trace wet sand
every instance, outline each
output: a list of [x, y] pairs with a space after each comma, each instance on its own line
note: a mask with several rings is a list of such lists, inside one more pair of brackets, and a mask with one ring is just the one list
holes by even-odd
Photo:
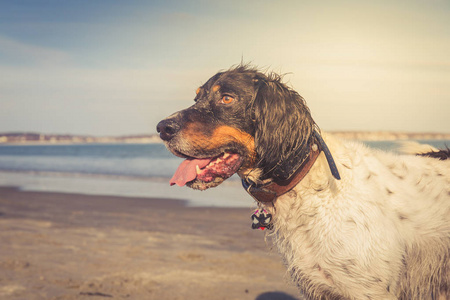
[[289, 300], [298, 299], [296, 288], [290, 283], [280, 257], [264, 240], [264, 231], [250, 229], [251, 209], [233, 208], [200, 208], [186, 207], [183, 201], [170, 199], [132, 198], [55, 193], [25, 192], [12, 188], [0, 188], [0, 299], [212, 299], [232, 299]]

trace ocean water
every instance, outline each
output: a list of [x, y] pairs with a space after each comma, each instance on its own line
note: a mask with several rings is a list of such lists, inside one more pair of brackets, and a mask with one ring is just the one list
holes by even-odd
[[[188, 200], [188, 205], [195, 206], [243, 207], [250, 207], [254, 205], [254, 201], [246, 193], [241, 186], [239, 178], [235, 175], [216, 188], [201, 192], [184, 187], [169, 186], [169, 180], [182, 160], [172, 155], [163, 144], [83, 144], [81, 145], [0, 145], [0, 186], [14, 186], [26, 191], [45, 191], [118, 196], [171, 198]], [[368, 146], [385, 150], [391, 151], [398, 145], [393, 141], [378, 141], [376, 142], [365, 142]], [[441, 148], [450, 145], [450, 141], [419, 141]]]
[[239, 178], [235, 176], [226, 181], [218, 188], [201, 192], [184, 187], [170, 186], [169, 181], [182, 159], [174, 156], [166, 149], [164, 144], [92, 144], [70, 145], [0, 145], [0, 186], [14, 186], [26, 191], [40, 191], [119, 196], [169, 198], [186, 200], [190, 206], [249, 207], [253, 206], [253, 201], [242, 188]]
[[99, 175], [157, 178], [170, 178], [173, 171], [182, 160], [174, 156], [167, 150], [163, 144], [81, 144], [79, 145], [6, 145], [0, 146], [0, 170], [15, 171], [38, 172], [48, 172], [71, 173]]

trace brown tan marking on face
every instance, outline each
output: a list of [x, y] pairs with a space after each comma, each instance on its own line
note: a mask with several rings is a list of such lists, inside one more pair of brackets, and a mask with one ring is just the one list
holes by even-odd
[[215, 92], [216, 92], [220, 89], [220, 85], [216, 85], [212, 87], [212, 91]]
[[218, 149], [226, 145], [233, 143], [238, 143], [246, 148], [248, 157], [245, 157], [244, 168], [250, 168], [255, 164], [256, 156], [254, 137], [247, 133], [236, 128], [224, 125], [220, 126], [213, 130], [212, 134], [207, 136], [201, 134], [201, 130], [204, 129], [204, 124], [194, 123], [190, 123], [183, 130], [183, 138], [191, 145], [198, 149], [201, 149], [205, 151], [213, 151], [214, 149]]
[[213, 136], [212, 140], [222, 141], [226, 141], [225, 144], [228, 142], [236, 142], [246, 147], [250, 155], [249, 159], [253, 162], [255, 158], [255, 152], [256, 154], [255, 146], [254, 137], [247, 133], [239, 129], [223, 125], [225, 126], [221, 126], [214, 130]]
[[200, 86], [198, 89], [197, 87], [196, 94], [198, 95], [200, 93], [201, 89]]

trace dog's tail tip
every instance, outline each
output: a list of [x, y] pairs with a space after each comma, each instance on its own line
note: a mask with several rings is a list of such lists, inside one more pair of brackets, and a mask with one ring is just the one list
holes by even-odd
[[432, 146], [427, 144], [423, 144], [413, 141], [400, 141], [399, 144], [398, 151], [403, 154], [415, 155], [419, 155], [428, 153], [432, 152], [436, 152], [440, 151], [440, 150]]

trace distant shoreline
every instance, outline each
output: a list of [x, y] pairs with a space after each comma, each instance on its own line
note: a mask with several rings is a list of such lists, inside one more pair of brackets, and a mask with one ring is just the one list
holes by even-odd
[[0, 144], [33, 145], [57, 145], [88, 144], [104, 144], [133, 143], [140, 144], [161, 143], [159, 136], [155, 134], [151, 135], [139, 135], [117, 136], [102, 136], [72, 135], [66, 134], [62, 135], [56, 134], [26, 133], [0, 133]]
[[[107, 144], [130, 143], [143, 144], [158, 143], [162, 142], [157, 134], [143, 135], [114, 136], [100, 137], [96, 136], [47, 134], [35, 133], [25, 133], [0, 133], [0, 144], [17, 145], [66, 145], [79, 144]], [[353, 140], [372, 141], [416, 140], [450, 140], [450, 133], [422, 133], [400, 132], [378, 131], [329, 131], [329, 133], [341, 138]]]

